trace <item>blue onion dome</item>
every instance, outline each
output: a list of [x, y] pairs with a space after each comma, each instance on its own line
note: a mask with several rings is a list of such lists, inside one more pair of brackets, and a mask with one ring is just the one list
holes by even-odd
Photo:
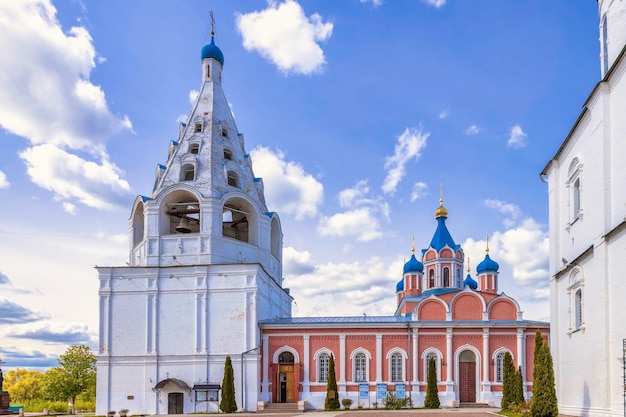
[[499, 264], [491, 259], [489, 255], [490, 254], [486, 254], [485, 258], [482, 262], [478, 264], [477, 269], [477, 273], [480, 274], [489, 271], [493, 272], [497, 272], [499, 268]]
[[396, 288], [396, 292], [400, 292], [404, 291], [404, 279], [402, 279], [397, 283]]
[[413, 253], [409, 261], [404, 264], [403, 273], [405, 274], [411, 272], [423, 272], [424, 268], [423, 264], [415, 258], [414, 254]]
[[478, 285], [478, 283], [468, 274], [466, 278], [465, 278], [463, 282], [463, 286], [469, 286], [470, 289], [475, 290], [477, 289]]
[[213, 35], [211, 38], [211, 42], [203, 47], [201, 54], [201, 59], [203, 60], [207, 58], [212, 58], [218, 61], [223, 67], [224, 63], [224, 57], [222, 52], [215, 44]]
[[498, 272], [499, 264], [491, 259], [489, 255], [489, 248], [488, 244], [489, 242], [489, 238], [487, 234], [486, 241], [486, 254], [485, 258], [482, 262], [478, 264], [477, 269], [477, 273], [480, 274], [488, 271], [493, 272]]

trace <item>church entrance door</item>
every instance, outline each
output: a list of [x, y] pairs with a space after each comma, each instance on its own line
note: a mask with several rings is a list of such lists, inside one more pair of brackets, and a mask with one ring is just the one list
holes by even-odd
[[476, 403], [476, 355], [471, 351], [467, 350], [462, 352], [459, 358], [459, 398], [461, 403]]
[[279, 402], [283, 403], [287, 402], [288, 403], [294, 402], [294, 365], [280, 365], [279, 382]]
[[278, 361], [279, 365], [277, 379], [278, 383], [277, 390], [277, 402], [282, 403], [293, 403], [295, 399], [295, 389], [294, 384], [295, 380], [294, 375], [294, 355], [290, 352], [286, 351], [279, 354]]
[[183, 393], [168, 393], [168, 414], [183, 414]]

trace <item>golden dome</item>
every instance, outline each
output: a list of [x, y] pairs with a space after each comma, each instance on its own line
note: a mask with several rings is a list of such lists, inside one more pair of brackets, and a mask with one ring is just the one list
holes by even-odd
[[435, 211], [435, 218], [444, 217], [446, 217], [446, 219], [448, 215], [448, 211], [443, 205], [443, 198], [440, 198], [440, 205]]

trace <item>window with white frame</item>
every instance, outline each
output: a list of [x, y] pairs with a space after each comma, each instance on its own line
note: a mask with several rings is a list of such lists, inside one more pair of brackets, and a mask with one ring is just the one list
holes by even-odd
[[434, 269], [430, 269], [429, 272], [429, 277], [428, 288], [434, 288], [435, 284], [435, 280], [434, 273], [435, 275]]
[[602, 44], [603, 66], [603, 75], [607, 74], [609, 64], [608, 61], [608, 28], [607, 15], [605, 14], [602, 19]]
[[318, 357], [318, 382], [328, 382], [329, 362], [331, 356], [327, 353], [321, 353]]
[[450, 272], [449, 268], [445, 267], [443, 270], [443, 286], [445, 287], [449, 287], [450, 285]]
[[391, 382], [400, 382], [404, 380], [403, 375], [403, 368], [404, 363], [402, 355], [400, 352], [396, 352], [391, 355], [390, 362], [390, 378]]
[[580, 288], [576, 290], [574, 298], [575, 310], [574, 326], [574, 330], [580, 330], [582, 326], [582, 289]]
[[504, 358], [507, 351], [501, 351], [496, 354], [494, 366], [495, 368], [494, 373], [496, 383], [497, 382], [503, 382], [504, 368]]
[[570, 194], [569, 198], [570, 204], [570, 224], [573, 223], [581, 217], [582, 213], [582, 179], [581, 181], [582, 165], [578, 158], [574, 158], [570, 164], [568, 172], [568, 180], [567, 184], [570, 190]]
[[583, 303], [584, 305], [584, 278], [582, 269], [580, 267], [576, 267], [570, 274], [569, 279], [570, 281], [568, 291], [571, 297], [570, 306], [570, 331], [575, 332], [584, 328]]
[[423, 381], [427, 381], [429, 362], [431, 358], [433, 358], [435, 362], [435, 368], [437, 377], [437, 381], [440, 381], [440, 356], [438, 352], [434, 350], [433, 350], [425, 354], [424, 357], [424, 367], [423, 365], [424, 372], [424, 376]]
[[355, 355], [354, 360], [354, 382], [367, 382], [367, 359], [364, 353], [360, 352]]

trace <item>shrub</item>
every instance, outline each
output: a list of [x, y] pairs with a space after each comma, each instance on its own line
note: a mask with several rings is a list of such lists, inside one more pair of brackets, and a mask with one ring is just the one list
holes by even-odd
[[435, 359], [431, 357], [428, 364], [427, 383], [427, 391], [424, 406], [430, 409], [435, 409], [440, 407], [440, 403], [438, 395], [437, 378], [436, 370], [435, 365]]
[[343, 398], [341, 402], [345, 409], [349, 409], [353, 402], [353, 400], [348, 398]]
[[237, 406], [235, 396], [234, 376], [233, 371], [232, 364], [230, 356], [226, 356], [225, 364], [224, 369], [224, 374], [222, 384], [222, 399], [219, 405], [219, 408], [226, 413], [233, 413], [237, 410]]
[[383, 401], [384, 408], [389, 409], [398, 409], [410, 407], [412, 406], [412, 401], [410, 397], [400, 398], [396, 398], [394, 392], [389, 392], [387, 396]]
[[331, 353], [329, 360], [329, 365], [327, 383], [327, 394], [325, 400], [325, 410], [336, 410], [340, 408], [336, 380], [334, 360], [334, 357]]

